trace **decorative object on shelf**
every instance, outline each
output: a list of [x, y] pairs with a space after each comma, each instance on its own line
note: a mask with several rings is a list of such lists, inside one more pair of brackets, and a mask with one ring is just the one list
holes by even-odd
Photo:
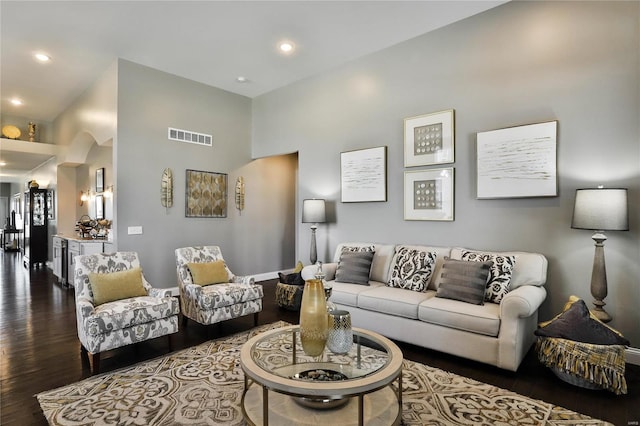
[[37, 181], [35, 180], [30, 180], [28, 184], [29, 188], [33, 188], [38, 189], [39, 187], [39, 185]]
[[227, 174], [211, 172], [192, 170], [187, 169], [186, 172], [186, 192], [185, 217], [227, 218]]
[[317, 230], [318, 223], [322, 223], [326, 222], [326, 216], [325, 199], [303, 199], [302, 223], [312, 223], [311, 228], [311, 233], [310, 260], [313, 265], [317, 262], [316, 228]]
[[604, 309], [605, 302], [603, 301], [607, 295], [607, 283], [604, 253], [604, 242], [606, 238], [604, 231], [629, 231], [628, 215], [627, 188], [604, 188], [600, 186], [596, 188], [576, 189], [576, 195], [572, 223], [571, 227], [575, 229], [585, 229], [595, 231], [592, 237], [595, 243], [595, 251], [591, 282], [591, 293], [594, 298], [595, 308], [591, 311], [601, 322], [609, 322], [612, 318]]
[[454, 109], [408, 118], [404, 120], [404, 166], [409, 167], [438, 164], [453, 163], [455, 157], [454, 147], [455, 143], [454, 126]]
[[29, 122], [28, 125], [28, 130], [29, 140], [30, 142], [34, 142], [35, 140], [36, 128], [36, 124], [32, 122]]
[[96, 193], [101, 193], [104, 191], [105, 175], [105, 169], [103, 168], [98, 168], [95, 175], [96, 177], [96, 190], [95, 188]]
[[405, 171], [404, 176], [404, 219], [409, 220], [454, 221], [454, 168], [444, 168], [442, 169], [433, 169], [421, 171]]
[[7, 138], [10, 139], [18, 140], [21, 136], [21, 132], [19, 128], [13, 125], [6, 125], [2, 127], [2, 135]]
[[351, 317], [349, 312], [345, 310], [334, 310], [329, 312], [327, 347], [329, 350], [336, 354], [345, 354], [351, 349], [353, 342], [353, 335], [351, 323]]
[[317, 357], [322, 355], [327, 340], [328, 330], [328, 319], [325, 295], [323, 284], [321, 280], [312, 279], [306, 281], [303, 293], [300, 311], [300, 333], [302, 346], [305, 353], [310, 356]]
[[235, 201], [236, 207], [239, 211], [241, 216], [242, 211], [245, 207], [245, 185], [244, 180], [242, 176], [241, 176], [236, 179], [235, 194]]
[[169, 168], [165, 168], [162, 174], [161, 187], [161, 205], [167, 209], [171, 208], [173, 204], [173, 171]]
[[558, 121], [550, 121], [542, 123], [513, 127], [477, 133], [477, 199], [540, 197], [546, 197], [557, 196], [557, 163], [556, 158]]
[[387, 146], [344, 152], [341, 153], [341, 202], [366, 202], [387, 201], [387, 187], [386, 183], [387, 165]]
[[54, 209], [55, 194], [54, 190], [50, 189], [52, 190], [48, 190], [46, 199], [48, 214], [48, 220], [54, 220], [55, 218], [55, 207]]

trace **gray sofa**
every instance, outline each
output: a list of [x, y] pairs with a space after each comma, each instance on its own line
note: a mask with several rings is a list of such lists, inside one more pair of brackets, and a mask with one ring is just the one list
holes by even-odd
[[[546, 297], [545, 285], [547, 273], [547, 260], [543, 255], [535, 253], [515, 252], [492, 253], [515, 257], [508, 293], [497, 303], [485, 302], [479, 305], [438, 297], [436, 293], [442, 279], [441, 272], [445, 257], [459, 260], [467, 249], [449, 247], [407, 246], [437, 254], [434, 266], [426, 291], [422, 292], [388, 286], [397, 245], [370, 243], [342, 243], [336, 249], [333, 261], [322, 266], [326, 282], [333, 286], [331, 300], [338, 308], [347, 310], [351, 313], [353, 326], [369, 329], [395, 340], [409, 343], [489, 364], [515, 372], [535, 340], [534, 332], [538, 322], [538, 309]], [[335, 281], [336, 270], [344, 247], [368, 247], [375, 246], [375, 253], [372, 260], [368, 285], [355, 284]], [[315, 264], [303, 268], [302, 276], [305, 280], [313, 278], [317, 271]], [[476, 252], [491, 253], [487, 251], [475, 250]]]

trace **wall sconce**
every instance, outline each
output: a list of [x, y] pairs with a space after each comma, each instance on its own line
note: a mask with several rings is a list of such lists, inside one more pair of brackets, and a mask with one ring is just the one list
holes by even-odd
[[88, 194], [83, 191], [80, 191], [80, 200], [79, 205], [82, 206], [83, 206], [84, 202], [88, 201], [89, 199], [89, 198]]
[[112, 198], [114, 193], [113, 190], [113, 185], [111, 185], [107, 187], [104, 192], [104, 196], [107, 198]]

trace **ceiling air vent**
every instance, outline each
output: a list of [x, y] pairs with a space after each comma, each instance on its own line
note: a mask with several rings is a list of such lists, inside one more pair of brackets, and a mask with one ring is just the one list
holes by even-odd
[[179, 129], [168, 127], [168, 138], [172, 140], [191, 143], [211, 147], [212, 145], [212, 135], [203, 134], [186, 130]]

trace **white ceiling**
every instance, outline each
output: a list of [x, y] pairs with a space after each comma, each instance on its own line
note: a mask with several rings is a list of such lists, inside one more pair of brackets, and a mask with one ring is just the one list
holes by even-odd
[[[52, 121], [106, 70], [116, 58], [121, 58], [249, 97], [254, 97], [294, 82], [337, 67], [346, 62], [404, 41], [502, 4], [504, 0], [494, 1], [12, 1], [0, 0], [0, 107], [3, 114], [22, 117], [36, 121]], [[295, 51], [287, 57], [277, 51], [278, 43], [286, 39], [294, 43]], [[51, 55], [52, 61], [46, 64], [37, 63], [32, 57], [37, 51]], [[25, 103], [17, 107], [8, 102], [16, 96]], [[237, 76], [247, 77], [248, 83], [236, 83]]]

